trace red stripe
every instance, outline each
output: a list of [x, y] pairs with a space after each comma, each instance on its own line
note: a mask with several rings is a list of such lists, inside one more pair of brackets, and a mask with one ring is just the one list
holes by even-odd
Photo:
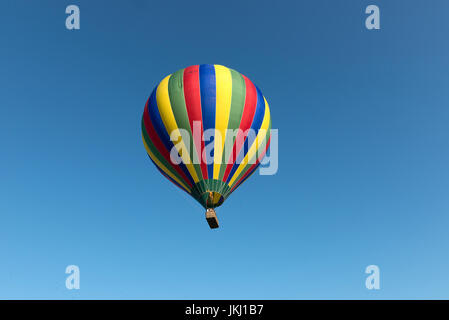
[[184, 179], [183, 182], [187, 185], [192, 188], [193, 186], [183, 171], [177, 165], [173, 165], [170, 159], [170, 155], [168, 151], [163, 144], [155, 130], [150, 118], [148, 108], [148, 99], [145, 106], [143, 117], [145, 128], [149, 137], [154, 145], [159, 152], [167, 161], [178, 174]]
[[184, 92], [186, 107], [190, 124], [191, 131], [193, 136], [193, 122], [196, 121], [200, 122], [201, 126], [200, 135], [199, 137], [193, 137], [194, 141], [197, 151], [198, 159], [200, 160], [200, 164], [203, 177], [203, 179], [208, 179], [207, 165], [202, 159], [202, 150], [204, 150], [204, 142], [202, 138], [203, 132], [202, 112], [201, 105], [200, 83], [199, 78], [199, 67], [200, 66], [196, 65], [185, 68], [183, 76]]
[[233, 148], [233, 150], [230, 157], [223, 177], [223, 181], [226, 181], [234, 163], [240, 151], [244, 144], [245, 137], [244, 136], [245, 131], [250, 128], [255, 114], [257, 103], [257, 93], [256, 89], [254, 85], [246, 76], [242, 75], [245, 81], [246, 93], [244, 109], [240, 124], [240, 130], [236, 137]]
[[257, 160], [247, 171], [239, 180], [234, 186], [231, 190], [228, 196], [247, 178], [250, 173], [252, 174], [252, 170], [258, 165], [265, 155], [267, 151], [270, 144], [271, 138], [271, 134], [265, 148], [259, 156]]

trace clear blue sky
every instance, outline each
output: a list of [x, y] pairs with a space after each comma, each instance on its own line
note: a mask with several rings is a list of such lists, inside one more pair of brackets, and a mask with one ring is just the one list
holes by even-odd
[[[241, 1], [25, 1], [2, 1], [0, 12], [0, 298], [27, 298], [90, 299], [94, 298], [203, 299], [311, 299], [449, 298], [449, 51], [448, 1]], [[186, 66], [203, 63], [221, 64], [240, 71], [254, 81], [270, 102], [273, 128], [279, 129], [279, 172], [273, 176], [254, 175], [217, 210], [221, 226], [219, 230], [209, 230], [202, 207], [163, 178], [148, 159], [141, 140], [140, 121], [146, 99], [155, 85], [166, 75]], [[81, 30], [71, 32], [65, 28], [65, 6], [77, 3], [81, 11]], [[372, 264], [381, 267], [381, 290], [371, 292], [365, 288], [365, 267]], [[376, 3], [381, 9], [381, 30], [369, 31], [365, 28], [365, 7]], [[77, 264], [81, 271], [81, 290], [65, 289], [66, 265]]]

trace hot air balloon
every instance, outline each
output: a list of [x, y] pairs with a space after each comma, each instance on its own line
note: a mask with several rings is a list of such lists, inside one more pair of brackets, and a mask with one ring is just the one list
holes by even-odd
[[219, 65], [202, 64], [190, 66], [165, 77], [155, 88], [146, 102], [142, 119], [142, 132], [143, 142], [149, 157], [159, 171], [170, 181], [198, 201], [206, 210], [206, 220], [211, 228], [218, 228], [218, 223], [215, 208], [221, 205], [258, 167], [270, 144], [271, 117], [268, 104], [261, 92], [247, 77], [232, 69]]

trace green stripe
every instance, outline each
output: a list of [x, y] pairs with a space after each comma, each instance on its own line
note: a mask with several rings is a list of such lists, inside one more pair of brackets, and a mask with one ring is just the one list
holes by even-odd
[[173, 74], [169, 79], [168, 88], [169, 96], [172, 109], [177, 125], [179, 129], [183, 129], [187, 131], [189, 135], [190, 143], [188, 146], [186, 143], [186, 148], [188, 148], [191, 161], [199, 179], [199, 180], [203, 180], [200, 164], [196, 163], [197, 154], [195, 146], [193, 140], [192, 130], [190, 127], [189, 119], [186, 106], [184, 94], [183, 83], [183, 77], [184, 69], [181, 69]]

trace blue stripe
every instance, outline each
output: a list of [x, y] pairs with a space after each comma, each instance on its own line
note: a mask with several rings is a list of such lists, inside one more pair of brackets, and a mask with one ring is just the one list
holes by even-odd
[[[174, 145], [170, 138], [169, 134], [168, 134], [161, 118], [157, 104], [156, 95], [157, 87], [153, 91], [150, 97], [148, 105], [149, 116], [155, 130], [162, 142], [166, 149], [170, 153]], [[189, 172], [187, 168], [183, 162], [178, 165], [187, 177], [192, 184], [195, 185], [195, 183]], [[172, 163], [173, 167], [177, 165]]]
[[[260, 90], [256, 86], [257, 96], [257, 102], [255, 114], [250, 129], [256, 133], [256, 137], [261, 127], [265, 113], [265, 102], [262, 94]], [[248, 139], [248, 135], [245, 139], [244, 144], [241, 149], [231, 170], [226, 182], [227, 184], [231, 180], [235, 172], [239, 166], [237, 159], [243, 159], [246, 155], [250, 149], [249, 142], [256, 143], [255, 139]]]
[[[201, 96], [202, 119], [203, 121], [203, 131], [206, 131], [208, 129], [215, 129], [216, 98], [216, 86], [215, 69], [213, 65], [204, 64], [199, 67], [200, 88]], [[213, 168], [214, 164], [213, 163], [207, 164], [208, 178], [213, 178]], [[209, 145], [210, 143], [214, 144], [212, 137], [209, 143], [204, 142]], [[213, 160], [214, 155], [214, 150], [212, 150], [211, 155]]]

